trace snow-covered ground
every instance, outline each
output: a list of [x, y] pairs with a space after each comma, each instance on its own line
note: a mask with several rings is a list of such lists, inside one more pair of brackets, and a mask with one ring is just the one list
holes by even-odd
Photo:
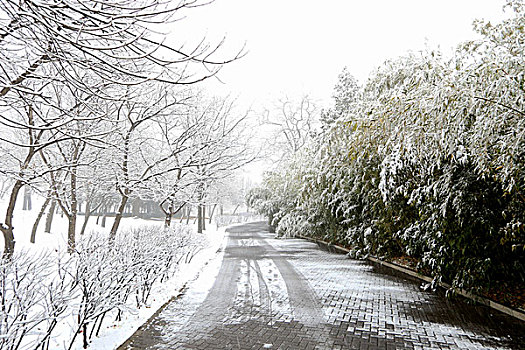
[[[178, 295], [180, 290], [187, 282], [192, 280], [212, 261], [220, 264], [220, 248], [224, 242], [225, 227], [219, 228], [214, 224], [206, 225], [206, 231], [202, 235], [203, 248], [188, 262], [182, 260], [175, 274], [168, 280], [154, 285], [147, 306], [125, 312], [121, 321], [116, 322], [113, 314], [106, 318], [100, 331], [99, 337], [94, 337], [90, 343], [90, 349], [115, 349], [131, 335], [158, 309], [174, 296]], [[14, 217], [14, 231], [16, 243], [15, 250], [34, 256], [49, 251], [66, 251], [67, 223], [67, 218], [55, 213], [51, 233], [44, 233], [45, 215], [41, 220], [37, 233], [35, 244], [30, 243], [30, 236], [32, 227], [40, 209], [43, 199], [33, 194], [33, 207], [31, 211], [22, 211], [22, 199], [18, 201]], [[49, 349], [68, 349], [73, 327], [71, 317], [61, 321], [54, 333], [49, 345]], [[119, 230], [124, 230], [145, 225], [163, 227], [163, 220], [147, 220], [136, 218], [123, 218]], [[86, 230], [86, 236], [99, 232], [103, 234], [108, 233], [115, 218], [108, 217], [105, 229], [96, 224], [96, 217], [91, 217]], [[7, 204], [5, 196], [0, 202], [0, 215], [4, 216]], [[82, 349], [82, 338], [78, 336], [73, 349]], [[84, 217], [79, 215], [77, 227], [79, 233]], [[2, 238], [0, 245], [2, 251], [4, 243]], [[196, 231], [196, 227], [193, 223], [189, 225]]]
[[[61, 249], [66, 247], [67, 232], [68, 222], [66, 217], [59, 214], [55, 214], [53, 219], [51, 233], [45, 233], [44, 229], [47, 211], [41, 219], [36, 236], [36, 244], [30, 243], [31, 231], [44, 199], [38, 195], [32, 194], [32, 211], [22, 210], [23, 204], [23, 193], [20, 193], [17, 201], [13, 218], [13, 224], [16, 243], [15, 250], [28, 250], [31, 252], [39, 252], [46, 249]], [[122, 219], [119, 230], [125, 230], [134, 227], [146, 225], [157, 225], [162, 228], [163, 220], [147, 220], [131, 217]], [[103, 233], [109, 233], [115, 217], [107, 217], [105, 228], [96, 224], [97, 217], [92, 215], [86, 228], [86, 233], [97, 231]], [[7, 205], [8, 195], [5, 195], [0, 201], [0, 222], [4, 222]], [[77, 233], [80, 232], [84, 219], [84, 215], [79, 215], [77, 219]], [[2, 238], [0, 241], [0, 249], [4, 249], [4, 242]]]

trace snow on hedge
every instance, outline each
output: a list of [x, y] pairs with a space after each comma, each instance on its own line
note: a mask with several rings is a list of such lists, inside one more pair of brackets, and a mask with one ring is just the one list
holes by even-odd
[[0, 349], [27, 349], [46, 348], [51, 343], [51, 349], [60, 344], [60, 348], [73, 349], [82, 343], [85, 348], [105, 323], [121, 319], [125, 313], [134, 313], [139, 309], [149, 306], [152, 288], [172, 277], [182, 263], [187, 262], [207, 244], [202, 235], [195, 234], [191, 227], [178, 225], [167, 230], [156, 226], [144, 226], [120, 232], [112, 245], [108, 245], [107, 235], [95, 233], [81, 237], [74, 253], [70, 254], [56, 250], [33, 255], [23, 251], [16, 252], [11, 259], [3, 259], [0, 263], [0, 302], [2, 310], [0, 321]]

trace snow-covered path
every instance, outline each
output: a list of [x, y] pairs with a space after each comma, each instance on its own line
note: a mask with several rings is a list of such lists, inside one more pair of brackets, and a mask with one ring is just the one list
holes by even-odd
[[262, 223], [254, 223], [230, 228], [223, 260], [219, 255], [196, 280], [189, 284], [184, 295], [169, 304], [130, 338], [120, 349], [388, 349], [415, 349], [419, 348], [450, 349], [464, 348], [473, 349], [495, 349], [518, 348], [525, 343], [525, 323], [483, 307], [469, 305], [459, 300], [449, 301], [442, 294], [420, 291], [419, 283], [365, 263], [320, 250], [315, 244], [296, 239], [275, 240]]

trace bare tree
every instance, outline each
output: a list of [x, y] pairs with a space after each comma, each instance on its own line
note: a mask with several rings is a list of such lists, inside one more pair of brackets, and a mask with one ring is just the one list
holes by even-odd
[[45, 212], [45, 211], [49, 204], [52, 198], [52, 189], [49, 189], [47, 192], [44, 203], [43, 203], [35, 221], [33, 225], [31, 234], [30, 239], [31, 244], [36, 242], [36, 235], [39, 224]]
[[[173, 125], [177, 120], [177, 107], [184, 104], [188, 97], [182, 94], [178, 95], [168, 90], [163, 86], [153, 86], [146, 94], [144, 89], [135, 91], [142, 96], [136, 96], [135, 101], [128, 100], [120, 105], [117, 118], [121, 124], [115, 148], [117, 156], [117, 169], [116, 186], [120, 195], [120, 202], [113, 225], [110, 232], [110, 240], [113, 240], [116, 234], [126, 206], [130, 197], [138, 191], [143, 190], [149, 191], [149, 186], [153, 185], [158, 178], [170, 173], [175, 173], [181, 170], [181, 165], [177, 160], [177, 156], [188, 149], [186, 142], [190, 140], [196, 129], [195, 125], [188, 128], [177, 128], [178, 132], [176, 136], [172, 133], [166, 134], [158, 133], [150, 127], [169, 121]], [[168, 139], [168, 135], [175, 138]]]
[[161, 209], [164, 213], [166, 226], [170, 225], [172, 216], [184, 207], [196, 206], [200, 232], [204, 227], [204, 221], [207, 192], [211, 184], [252, 159], [247, 144], [246, 130], [247, 113], [237, 114], [234, 110], [234, 101], [228, 98], [211, 98], [197, 92], [191, 92], [192, 96], [178, 112], [175, 123], [173, 123], [174, 115], [170, 116], [171, 120], [157, 120], [158, 135], [164, 135], [164, 147], [174, 154], [170, 161], [170, 167], [177, 171], [168, 171], [157, 176], [148, 186], [148, 196], [159, 202]]
[[[15, 242], [13, 232], [12, 218], [14, 209], [20, 189], [25, 185], [30, 185], [47, 174], [63, 167], [62, 165], [41, 167], [40, 164], [35, 163], [35, 156], [47, 149], [60, 147], [61, 143], [84, 140], [94, 142], [108, 132], [87, 128], [80, 133], [73, 126], [79, 124], [88, 125], [103, 120], [104, 114], [97, 110], [97, 100], [86, 94], [82, 94], [65, 86], [52, 85], [45, 87], [46, 99], [35, 99], [16, 91], [19, 100], [5, 106], [0, 106], [0, 123], [8, 132], [0, 135], [0, 140], [4, 145], [5, 152], [2, 156], [6, 158], [7, 165], [4, 169], [5, 174], [15, 180], [9, 200], [4, 223], [0, 228], [4, 236], [4, 253], [8, 255], [13, 253]], [[53, 100], [53, 104], [47, 103]]]
[[[4, 223], [0, 225], [4, 238], [4, 253], [9, 256], [14, 251], [15, 241], [13, 233], [12, 216], [20, 188], [34, 180], [34, 176], [27, 174], [35, 155], [46, 147], [68, 140], [93, 140], [95, 135], [72, 135], [61, 132], [64, 127], [80, 119], [74, 112], [81, 105], [89, 106], [90, 100], [104, 99], [112, 101], [125, 99], [127, 92], [119, 87], [141, 84], [150, 81], [155, 81], [183, 85], [198, 82], [216, 74], [222, 65], [242, 57], [242, 51], [225, 59], [216, 59], [223, 41], [212, 47], [203, 40], [192, 46], [168, 46], [156, 29], [162, 24], [192, 8], [203, 4], [196, 0], [183, 0], [176, 3], [153, 0], [112, 0], [101, 2], [68, 0], [44, 2], [7, 0], [0, 3], [0, 117], [0, 125], [26, 132], [26, 139], [18, 142], [0, 133], [0, 141], [27, 152], [15, 167], [4, 173], [15, 180], [12, 189]], [[56, 94], [57, 89], [67, 91], [69, 104], [64, 102], [61, 94]], [[93, 115], [87, 118], [91, 121], [104, 116]]]
[[319, 117], [319, 111], [316, 104], [309, 96], [304, 95], [297, 102], [287, 98], [279, 99], [274, 108], [266, 110], [263, 114], [262, 123], [270, 127], [271, 131], [270, 136], [266, 141], [270, 146], [267, 150], [271, 159], [277, 164], [283, 159], [287, 158], [298, 152], [312, 136]]
[[216, 182], [231, 175], [234, 171], [254, 160], [255, 156], [249, 146], [249, 128], [247, 128], [248, 116], [247, 112], [240, 114], [236, 113], [233, 100], [223, 99], [216, 98], [204, 104], [202, 115], [206, 115], [206, 124], [199, 134], [200, 142], [206, 145], [199, 154], [198, 165], [191, 170], [196, 180], [196, 199], [198, 207], [197, 217], [199, 234], [205, 228], [205, 209], [210, 186]]
[[114, 192], [111, 189], [111, 181], [110, 174], [103, 169], [107, 167], [108, 157], [104, 155], [105, 150], [97, 150], [96, 155], [96, 162], [92, 162], [89, 167], [85, 167], [82, 172], [80, 177], [82, 192], [82, 198], [85, 204], [84, 209], [84, 220], [79, 234], [84, 234], [89, 220], [92, 214], [96, 212], [110, 200]]
[[[4, 98], [13, 89], [25, 93], [38, 93], [38, 86], [32, 89], [26, 84], [27, 80], [45, 79], [40, 70], [45, 64], [54, 66], [62, 79], [81, 89], [92, 89], [91, 82], [82, 78], [83, 71], [89, 70], [103, 81], [127, 85], [153, 80], [182, 84], [197, 82], [215, 74], [222, 65], [240, 57], [241, 53], [226, 59], [214, 59], [223, 43], [212, 46], [202, 40], [190, 48], [170, 46], [165, 43], [164, 36], [157, 34], [159, 25], [184, 14], [186, 10], [205, 4], [196, 0], [184, 0], [176, 2], [168, 2], [156, 0], [110, 0], [102, 2], [95, 2], [88, 0], [71, 0], [40, 2], [25, 0], [8, 0], [0, 2], [0, 59], [3, 63], [3, 73], [0, 77], [0, 98]], [[201, 73], [195, 77], [188, 66], [195, 62]]]
[[0, 228], [4, 237], [4, 253], [9, 256], [14, 250], [15, 241], [13, 233], [13, 215], [17, 198], [20, 191], [23, 186], [28, 183], [28, 178], [34, 178], [31, 174], [30, 167], [33, 158], [39, 150], [39, 146], [44, 134], [45, 130], [37, 130], [33, 128], [35, 124], [34, 110], [32, 106], [28, 106], [27, 109], [23, 109], [18, 111], [20, 115], [26, 118], [25, 120], [29, 128], [26, 129], [28, 142], [27, 145], [15, 140], [8, 142], [15, 146], [20, 145], [23, 150], [28, 150], [25, 154], [22, 152], [9, 152], [10, 156], [14, 159], [13, 165], [3, 171], [14, 179], [14, 183], [11, 192], [6, 212], [4, 223], [0, 223]]
[[[57, 145], [59, 149], [61, 161], [68, 166], [64, 169], [60, 171], [65, 175], [61, 182], [56, 179], [61, 174], [58, 172], [49, 172], [52, 191], [55, 199], [68, 220], [68, 251], [73, 252], [75, 248], [76, 227], [78, 207], [78, 193], [77, 189], [78, 183], [78, 164], [87, 145], [81, 141], [73, 141], [66, 145]], [[52, 167], [48, 157], [44, 155], [44, 150], [40, 154], [43, 161], [50, 168]]]

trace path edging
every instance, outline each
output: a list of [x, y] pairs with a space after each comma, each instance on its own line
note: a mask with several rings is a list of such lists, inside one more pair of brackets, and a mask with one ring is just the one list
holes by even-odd
[[[519, 319], [525, 322], [525, 313], [498, 303], [491, 300], [474, 294], [462, 289], [459, 289], [454, 292], [462, 296], [494, 309]], [[392, 269], [427, 282], [432, 282], [433, 280], [431, 277], [423, 275], [413, 270], [394, 263], [384, 261], [372, 256], [368, 256], [367, 259], [372, 262]], [[304, 236], [296, 236], [294, 237], [299, 238], [314, 242], [325, 246], [330, 251], [345, 254], [350, 253], [349, 249], [327, 242]], [[440, 286], [447, 289], [451, 288], [451, 285], [443, 282], [439, 282]]]

